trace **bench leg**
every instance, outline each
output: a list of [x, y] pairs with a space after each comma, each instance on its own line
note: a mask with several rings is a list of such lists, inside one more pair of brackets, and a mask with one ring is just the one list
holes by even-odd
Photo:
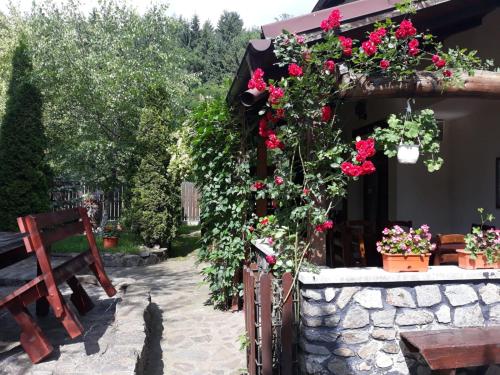
[[109, 279], [105, 271], [102, 266], [98, 266], [94, 259], [94, 263], [90, 264], [89, 267], [95, 275], [97, 279], [109, 297], [113, 296], [117, 293], [116, 290]]
[[43, 333], [28, 311], [21, 303], [14, 301], [7, 307], [22, 330], [20, 337], [20, 341], [23, 348], [33, 363], [38, 363], [50, 355], [53, 351], [53, 347]]
[[62, 304], [62, 312], [61, 316], [57, 318], [65, 328], [69, 336], [73, 339], [80, 336], [84, 331], [83, 327], [79, 320], [68, 305], [59, 292], [59, 296]]
[[[49, 312], [49, 304], [46, 298], [42, 297], [36, 301], [36, 315], [39, 316], [47, 316]], [[41, 275], [42, 273], [39, 263], [37, 261], [37, 276]]]
[[92, 301], [76, 277], [72, 276], [71, 278], [67, 280], [67, 284], [69, 285], [73, 292], [70, 298], [73, 304], [81, 315], [84, 315], [92, 309], [94, 305]]

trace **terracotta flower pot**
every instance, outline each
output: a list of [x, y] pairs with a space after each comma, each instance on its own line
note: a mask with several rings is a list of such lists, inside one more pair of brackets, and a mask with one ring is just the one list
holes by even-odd
[[430, 253], [425, 254], [421, 255], [411, 254], [386, 254], [382, 254], [383, 260], [383, 269], [388, 272], [424, 272], [428, 271], [430, 255]]
[[486, 255], [483, 253], [477, 254], [477, 256], [474, 260], [471, 256], [471, 251], [463, 250], [459, 249], [461, 250], [456, 250], [458, 254], [458, 267], [465, 269], [496, 269], [500, 268], [500, 261], [493, 263], [488, 263]]
[[108, 249], [110, 248], [114, 248], [118, 246], [118, 242], [119, 238], [117, 237], [104, 237], [103, 240], [103, 244], [104, 248]]

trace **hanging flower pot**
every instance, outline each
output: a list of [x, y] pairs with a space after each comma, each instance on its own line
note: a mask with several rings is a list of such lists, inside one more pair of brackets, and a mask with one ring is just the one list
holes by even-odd
[[415, 144], [402, 144], [398, 146], [397, 155], [397, 156], [399, 163], [404, 164], [416, 164], [419, 158], [420, 153], [419, 148], [419, 146]]

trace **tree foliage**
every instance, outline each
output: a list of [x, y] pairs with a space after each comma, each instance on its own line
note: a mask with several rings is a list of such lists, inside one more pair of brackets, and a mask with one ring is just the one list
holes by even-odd
[[32, 81], [32, 66], [31, 57], [26, 43], [22, 38], [14, 52], [12, 62], [12, 72], [9, 86], [7, 103], [0, 130], [0, 229], [7, 230], [13, 230], [17, 229], [16, 218], [25, 214], [47, 211], [49, 207], [49, 169], [46, 163], [45, 155], [47, 144], [42, 121], [42, 97], [39, 90]]

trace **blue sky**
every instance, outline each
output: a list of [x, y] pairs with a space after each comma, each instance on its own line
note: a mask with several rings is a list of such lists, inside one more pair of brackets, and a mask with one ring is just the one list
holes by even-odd
[[[157, 2], [170, 4], [170, 13], [190, 18], [192, 15], [197, 14], [203, 21], [209, 19], [214, 25], [223, 10], [236, 11], [241, 15], [247, 27], [258, 26], [269, 23], [274, 22], [274, 18], [283, 13], [287, 13], [296, 16], [309, 13], [315, 5], [316, 0], [161, 0]], [[136, 7], [141, 13], [154, 2], [150, 0], [123, 0]], [[14, 4], [19, 5], [22, 9], [26, 10], [30, 8], [32, 0], [11, 0]], [[98, 0], [80, 0], [83, 9], [88, 10], [97, 4]], [[6, 11], [8, 6], [9, 0], [0, 0], [0, 11]], [[56, 2], [60, 2], [64, 0], [53, 0]], [[36, 0], [42, 3], [43, 0]]]

